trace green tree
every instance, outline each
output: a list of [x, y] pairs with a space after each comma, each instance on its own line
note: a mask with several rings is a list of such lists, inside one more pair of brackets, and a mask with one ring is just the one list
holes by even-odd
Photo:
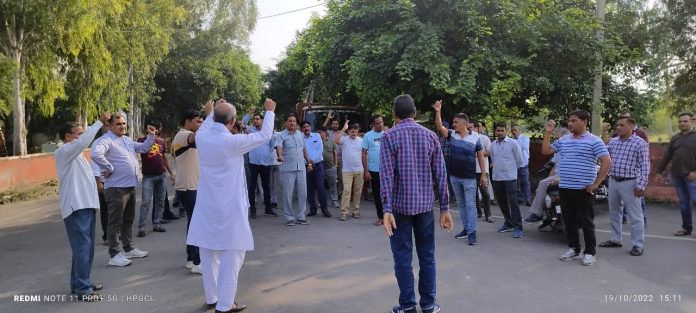
[[92, 32], [94, 27], [91, 12], [96, 6], [97, 2], [72, 0], [62, 0], [8, 1], [0, 1], [0, 18], [3, 22], [0, 43], [3, 54], [14, 63], [14, 70], [12, 74], [12, 100], [14, 155], [23, 155], [27, 154], [25, 118], [25, 104], [27, 100], [37, 107], [37, 111], [45, 115], [50, 115], [54, 110], [54, 99], [65, 97], [65, 75], [68, 65], [65, 60], [79, 54], [83, 43]]

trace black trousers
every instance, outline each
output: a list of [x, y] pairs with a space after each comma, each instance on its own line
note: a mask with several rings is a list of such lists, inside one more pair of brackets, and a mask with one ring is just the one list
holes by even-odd
[[559, 192], [561, 204], [563, 220], [565, 224], [565, 231], [569, 247], [579, 252], [581, 248], [579, 240], [579, 228], [582, 228], [584, 237], [585, 246], [584, 253], [586, 254], [595, 255], [596, 240], [595, 233], [595, 226], [593, 222], [594, 218], [594, 196], [588, 193], [584, 190], [560, 188]]
[[108, 221], [108, 209], [107, 204], [103, 190], [102, 192], [98, 192], [100, 207], [100, 221], [103, 233], [102, 238], [103, 241], [107, 241]]
[[[177, 190], [176, 193], [181, 204], [186, 211], [187, 219], [187, 235], [194, 210], [197, 194], [197, 190]], [[187, 261], [192, 261], [194, 265], [200, 265], [199, 247], [191, 245], [187, 245], [186, 249], [187, 253]]]
[[[489, 218], [491, 215], [491, 204], [490, 195], [488, 191], [488, 188], [484, 187], [480, 187], [480, 183], [482, 175], [481, 173], [477, 173], [477, 188], [476, 199], [477, 211], [480, 216], [482, 207], [486, 218]], [[481, 197], [478, 196], [480, 191]]]
[[270, 166], [259, 165], [249, 163], [249, 177], [247, 185], [248, 189], [248, 197], [250, 205], [250, 212], [256, 212], [256, 207], [255, 203], [257, 186], [258, 186], [258, 176], [261, 175], [261, 186], [263, 190], [264, 203], [266, 212], [272, 211], [271, 204], [270, 179], [271, 170]]
[[379, 172], [368, 171], [372, 178], [370, 182], [372, 190], [372, 194], [374, 199], [378, 219], [383, 219], [383, 206], [380, 193], [380, 176]]

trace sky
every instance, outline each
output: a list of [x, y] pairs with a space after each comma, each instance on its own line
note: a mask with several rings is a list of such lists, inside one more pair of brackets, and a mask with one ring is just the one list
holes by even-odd
[[[281, 57], [285, 51], [286, 47], [295, 39], [296, 32], [306, 28], [311, 17], [314, 12], [322, 16], [325, 14], [326, 6], [320, 4], [324, 3], [324, 0], [257, 0], [259, 20], [251, 37], [250, 54], [251, 60], [255, 63], [259, 64], [263, 72], [274, 69], [276, 63]], [[274, 17], [264, 18], [263, 17], [309, 7], [316, 5], [320, 6], [315, 7]]]

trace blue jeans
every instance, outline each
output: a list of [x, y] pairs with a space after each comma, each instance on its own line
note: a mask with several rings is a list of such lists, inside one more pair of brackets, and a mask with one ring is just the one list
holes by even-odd
[[96, 214], [95, 209], [79, 209], [68, 216], [64, 220], [68, 238], [73, 255], [72, 260], [70, 282], [71, 290], [71, 294], [84, 295], [92, 292], [90, 277], [94, 254], [95, 240], [95, 232]]
[[154, 198], [154, 217], [153, 226], [160, 225], [162, 220], [164, 211], [165, 191], [164, 183], [166, 178], [166, 174], [158, 175], [143, 175], [142, 184], [142, 200], [139, 219], [139, 229], [141, 230], [145, 228], [149, 210], [153, 203], [153, 196]]
[[[179, 200], [186, 212], [187, 220], [187, 235], [194, 210], [197, 195], [197, 190], [177, 190], [176, 193]], [[199, 247], [192, 245], [187, 245], [186, 249], [187, 255], [187, 261], [192, 261], [194, 265], [200, 265], [200, 260]]]
[[456, 197], [457, 204], [459, 208], [463, 227], [467, 232], [475, 232], [477, 228], [477, 210], [476, 205], [477, 185], [475, 177], [470, 179], [450, 176], [450, 181]]
[[672, 178], [679, 200], [679, 205], [681, 212], [683, 224], [682, 223], [682, 228], [689, 232], [693, 231], [691, 205], [693, 204], [696, 205], [696, 181], [690, 181], [684, 176], [673, 175]]
[[530, 202], [531, 196], [531, 190], [529, 176], [529, 170], [528, 165], [524, 167], [518, 168], [517, 173], [518, 171], [517, 183], [518, 181], [517, 195], [517, 199], [523, 201], [524, 204]]
[[395, 275], [400, 289], [399, 305], [403, 307], [414, 307], [416, 303], [412, 262], [414, 236], [419, 263], [419, 282], [418, 287], [421, 307], [430, 307], [435, 304], [436, 286], [436, 273], [434, 231], [434, 213], [432, 211], [411, 216], [393, 212], [397, 227], [390, 238], [391, 249], [393, 254]]

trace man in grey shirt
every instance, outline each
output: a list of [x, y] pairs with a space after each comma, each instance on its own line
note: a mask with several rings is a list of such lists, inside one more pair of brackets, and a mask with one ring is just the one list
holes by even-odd
[[[284, 215], [286, 219], [286, 226], [303, 225], [308, 225], [305, 215], [306, 211], [307, 192], [306, 171], [313, 171], [313, 163], [310, 159], [307, 152], [304, 136], [297, 128], [297, 120], [295, 115], [288, 115], [285, 119], [285, 123], [286, 129], [279, 133], [275, 137], [275, 148], [278, 161], [281, 162], [280, 169], [282, 173], [283, 201]], [[293, 194], [296, 188], [298, 196], [298, 212], [296, 215], [292, 207]]]
[[491, 152], [493, 167], [492, 183], [495, 196], [498, 200], [498, 204], [505, 219], [504, 225], [497, 231], [501, 233], [513, 231], [513, 238], [520, 238], [523, 236], [522, 229], [522, 220], [517, 197], [517, 170], [523, 165], [522, 153], [519, 145], [516, 140], [506, 136], [507, 130], [505, 123], [495, 123], [495, 130], [496, 140], [492, 142], [491, 148]]
[[[119, 113], [111, 115], [109, 122], [109, 132], [100, 137], [93, 145], [91, 152], [91, 158], [99, 168], [104, 178], [105, 196], [108, 208], [108, 229], [107, 233], [110, 259], [108, 265], [117, 266], [126, 266], [131, 264], [130, 258], [142, 258], [148, 255], [148, 251], [142, 251], [132, 246], [132, 226], [135, 215], [135, 187], [137, 183], [138, 162], [135, 153], [147, 153], [154, 143], [156, 128], [150, 125], [147, 126], [148, 136], [142, 144], [134, 141], [126, 135], [127, 129], [125, 117]], [[124, 252], [119, 251], [119, 232]]]

